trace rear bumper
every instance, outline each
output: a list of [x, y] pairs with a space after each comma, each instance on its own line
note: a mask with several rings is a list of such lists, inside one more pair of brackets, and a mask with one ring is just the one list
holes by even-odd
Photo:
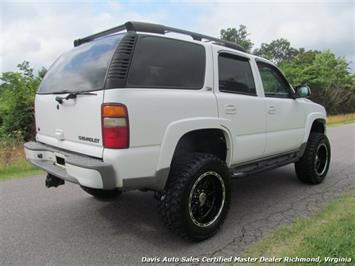
[[[37, 142], [28, 142], [24, 144], [26, 159], [43, 170], [55, 176], [64, 180], [82, 185], [87, 187], [101, 189], [113, 189], [117, 187], [114, 171], [112, 165], [106, 163], [99, 159], [73, 153], [59, 149], [54, 148], [54, 147]], [[57, 156], [63, 157], [65, 161], [65, 166], [62, 166], [57, 163]]]

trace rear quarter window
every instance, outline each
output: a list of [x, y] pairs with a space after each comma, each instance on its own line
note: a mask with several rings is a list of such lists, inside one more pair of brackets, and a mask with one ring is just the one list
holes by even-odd
[[185, 41], [149, 36], [141, 36], [136, 45], [134, 54], [127, 81], [127, 87], [154, 88], [196, 89], [201, 89], [204, 83], [205, 69], [205, 48], [201, 45], [190, 43]]

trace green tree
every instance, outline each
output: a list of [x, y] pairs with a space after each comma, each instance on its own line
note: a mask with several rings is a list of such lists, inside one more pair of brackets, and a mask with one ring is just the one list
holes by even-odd
[[20, 134], [25, 140], [32, 138], [34, 133], [34, 120], [33, 111], [34, 107], [33, 103], [35, 94], [40, 82], [47, 71], [43, 67], [36, 76], [33, 70], [30, 66], [29, 62], [25, 61], [23, 63], [18, 65], [18, 72], [5, 72], [1, 74], [0, 79], [2, 83], [0, 89], [0, 137], [9, 137]]
[[251, 52], [251, 50], [254, 44], [253, 43], [248, 37], [250, 33], [249, 34], [245, 25], [239, 25], [239, 29], [233, 28], [222, 29], [220, 32], [221, 38], [223, 40], [234, 42], [243, 48], [248, 52]]
[[343, 57], [336, 57], [336, 55], [329, 50], [321, 51], [308, 51], [299, 53], [298, 55], [288, 61], [284, 61], [279, 65], [292, 84], [296, 85], [307, 84], [312, 88], [312, 99], [317, 102], [323, 105], [327, 110], [331, 114], [351, 112], [355, 112], [355, 88], [354, 75], [349, 72], [349, 64]]
[[320, 54], [320, 51], [312, 50], [307, 51], [303, 51], [299, 52], [296, 56], [287, 60], [282, 61], [279, 66], [283, 71], [287, 77], [290, 82], [295, 85], [306, 84], [304, 83], [310, 84], [316, 77], [317, 73], [314, 72], [314, 68], [312, 68], [316, 55]]
[[291, 59], [299, 53], [304, 51], [304, 49], [298, 50], [292, 47], [291, 46], [290, 42], [286, 39], [282, 38], [274, 40], [272, 42], [268, 44], [266, 43], [262, 43], [260, 48], [255, 49], [253, 52], [256, 55], [268, 59], [277, 65], [281, 63], [282, 61]]

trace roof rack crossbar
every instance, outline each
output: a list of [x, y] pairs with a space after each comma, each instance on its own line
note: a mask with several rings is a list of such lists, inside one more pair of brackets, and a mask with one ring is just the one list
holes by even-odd
[[209, 36], [193, 32], [171, 27], [168, 27], [163, 25], [150, 23], [138, 22], [131, 21], [119, 26], [97, 33], [74, 41], [74, 45], [75, 47], [87, 42], [89, 42], [95, 39], [108, 35], [122, 31], [127, 30], [127, 32], [131, 31], [136, 32], [147, 32], [151, 33], [164, 34], [170, 32], [182, 34], [191, 36], [195, 40], [201, 41], [203, 39], [210, 41], [216, 42], [217, 44], [241, 51], [246, 51], [242, 47], [235, 43], [223, 40]]

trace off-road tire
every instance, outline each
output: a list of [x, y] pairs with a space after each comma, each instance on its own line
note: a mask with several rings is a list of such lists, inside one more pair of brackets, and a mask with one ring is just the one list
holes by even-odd
[[[320, 184], [324, 179], [328, 171], [330, 163], [331, 155], [331, 150], [329, 141], [326, 135], [322, 133], [311, 133], [309, 137], [307, 145], [305, 151], [303, 155], [299, 161], [295, 163], [296, 174], [299, 180], [305, 183], [312, 184]], [[325, 154], [326, 161], [324, 167], [320, 167], [321, 171], [317, 169], [317, 163], [318, 165], [317, 158], [320, 156], [316, 154], [320, 152], [321, 148], [323, 152], [326, 151], [326, 156]]]
[[[168, 181], [164, 192], [159, 201], [159, 211], [163, 221], [170, 230], [185, 239], [196, 241], [200, 241], [208, 238], [214, 235], [223, 223], [228, 211], [230, 203], [230, 178], [229, 171], [224, 161], [211, 154], [201, 153], [193, 153], [180, 158], [174, 159]], [[196, 195], [198, 186], [202, 183], [201, 178], [210, 179], [203, 181], [203, 186], [207, 182], [213, 191], [206, 194], [206, 203], [210, 197], [214, 197], [213, 203], [208, 204], [216, 207], [203, 206], [211, 209], [206, 212], [212, 215], [210, 223], [207, 222], [201, 226], [196, 225], [196, 223], [202, 225], [202, 223], [197, 222], [192, 213], [192, 200], [196, 205], [196, 196], [195, 200], [191, 199], [191, 195]], [[224, 198], [222, 204], [222, 194]]]
[[100, 200], [112, 200], [116, 198], [121, 195], [122, 192], [121, 191], [116, 189], [112, 190], [109, 190], [97, 189], [81, 186], [82, 189], [89, 194], [96, 198]]

